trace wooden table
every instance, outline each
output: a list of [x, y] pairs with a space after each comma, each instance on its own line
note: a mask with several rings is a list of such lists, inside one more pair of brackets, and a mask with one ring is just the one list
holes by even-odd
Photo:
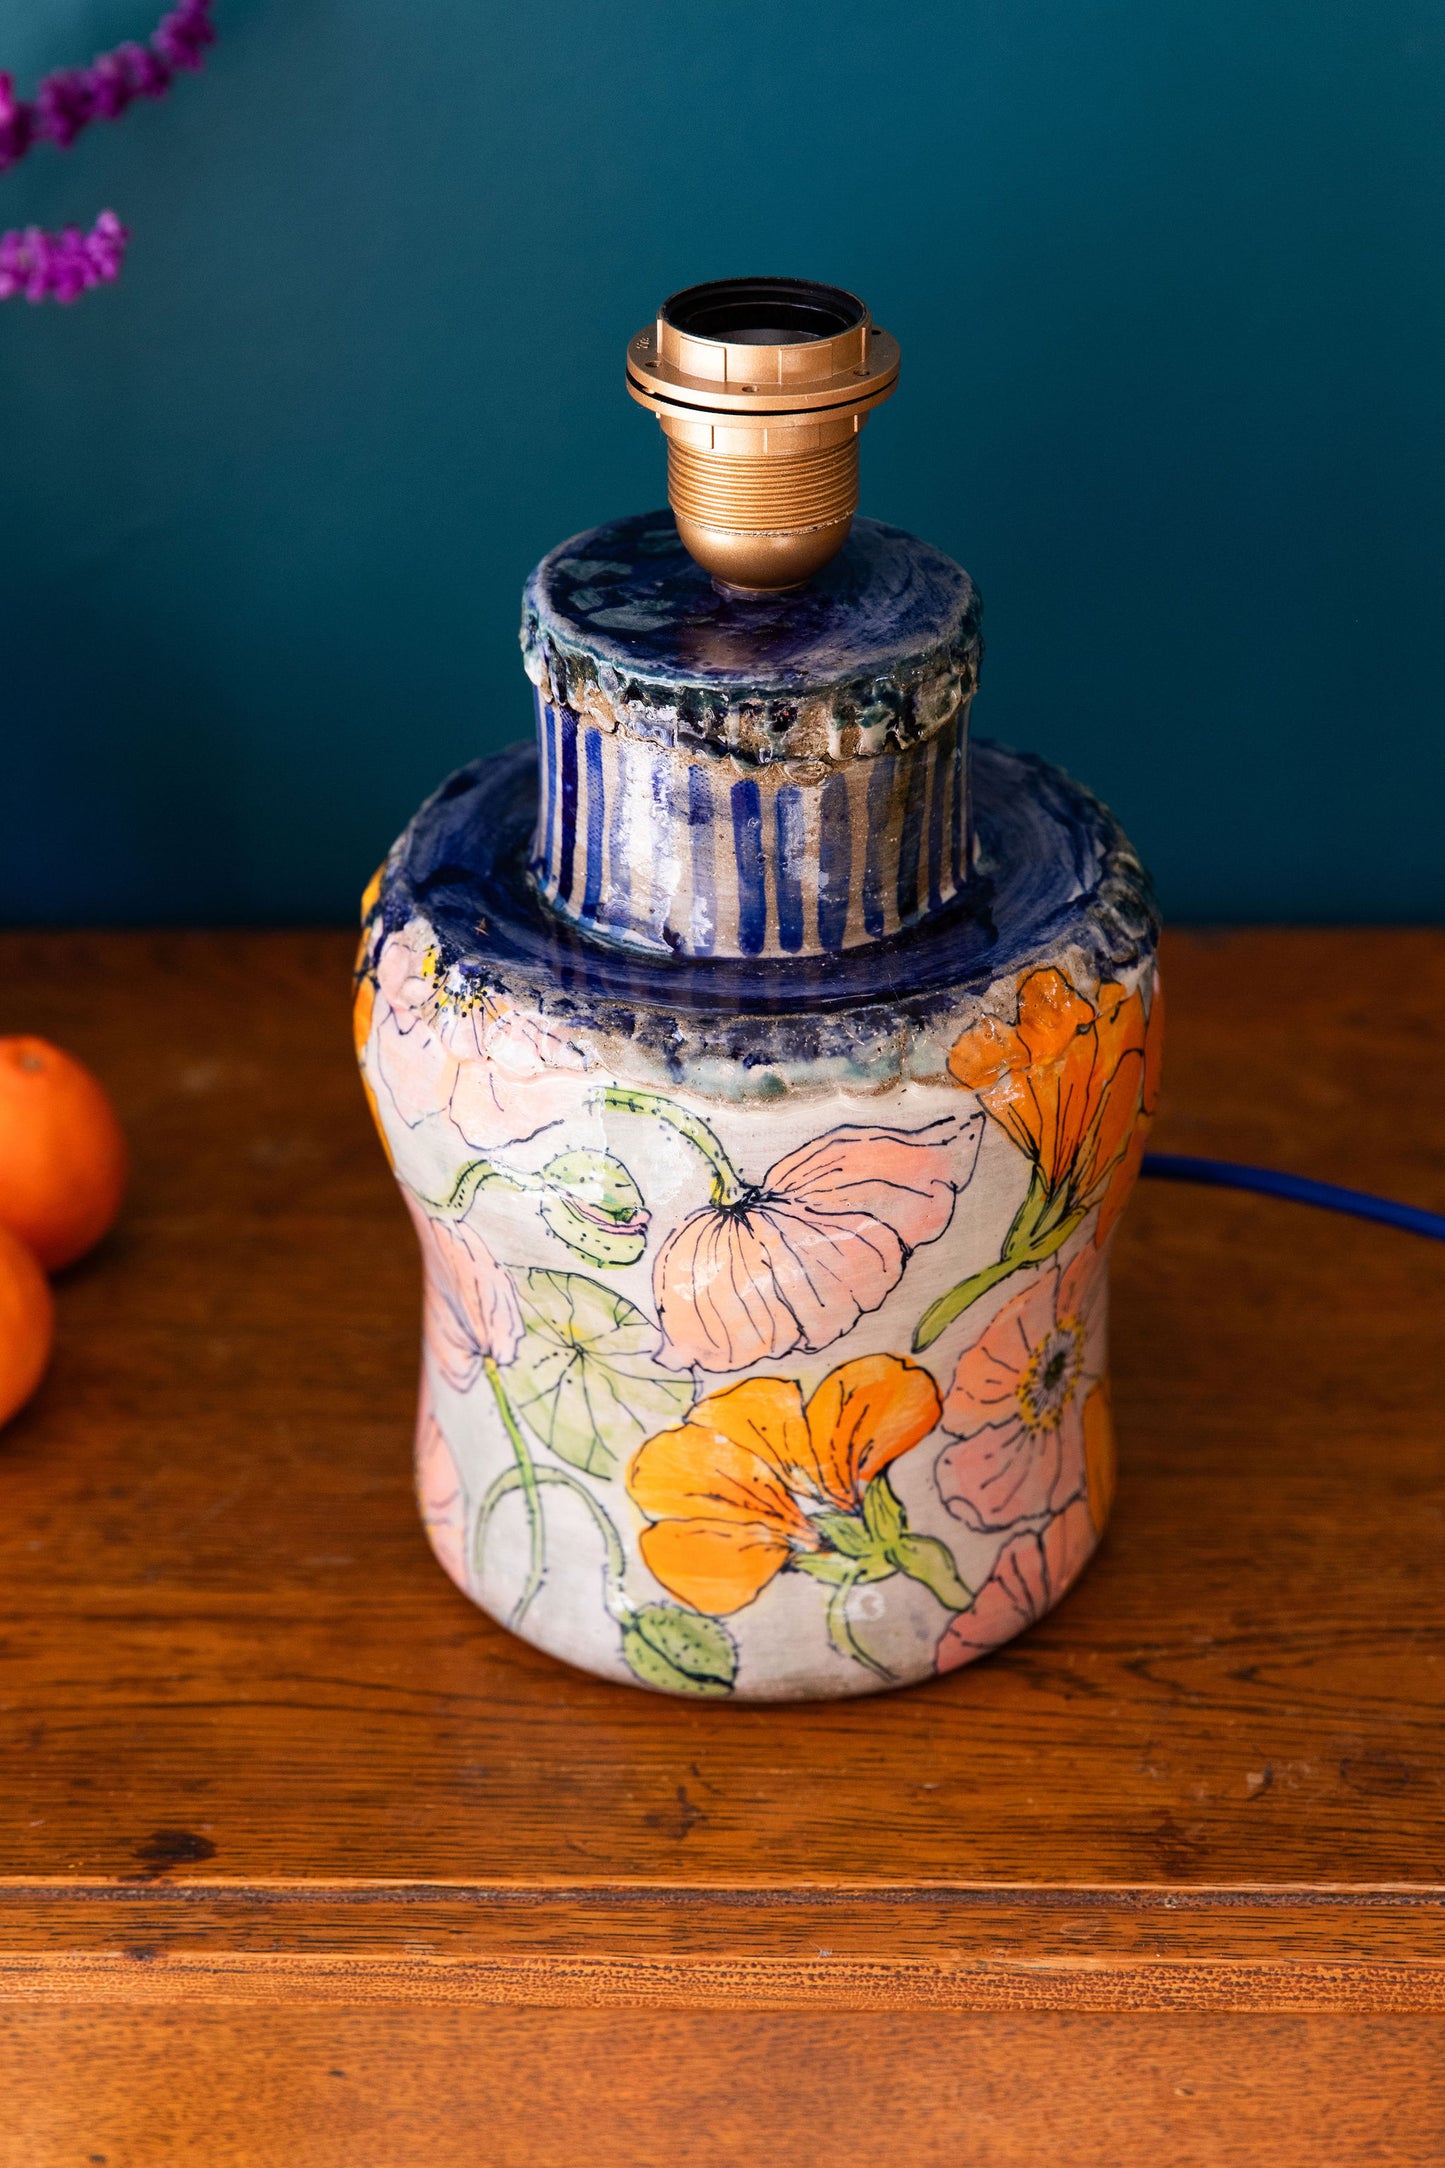
[[[673, 1703], [573, 1673], [510, 1637], [462, 1600], [430, 1560], [410, 1497], [408, 1455], [417, 1350], [417, 1261], [349, 1064], [345, 935], [9, 935], [0, 946], [0, 1030], [34, 1029], [71, 1045], [111, 1083], [135, 1145], [134, 1190], [118, 1234], [61, 1286], [59, 1353], [41, 1397], [0, 1439], [0, 1813], [0, 2162], [7, 2168], [193, 2161], [211, 2168], [527, 2168], [824, 2162], [895, 2167], [1427, 2163], [1445, 2159], [1445, 1754], [1440, 1725], [1445, 1514], [1445, 1249], [1405, 1235], [1248, 1196], [1146, 1186], [1119, 1244], [1116, 1339], [1123, 1478], [1115, 1528], [1081, 1588], [1025, 1639], [946, 1681], [874, 1700], [792, 1709]], [[1445, 1207], [1445, 934], [1296, 932], [1173, 937], [1164, 1147], [1259, 1160]]]

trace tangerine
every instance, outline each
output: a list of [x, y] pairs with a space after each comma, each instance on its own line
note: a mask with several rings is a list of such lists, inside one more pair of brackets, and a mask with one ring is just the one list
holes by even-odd
[[0, 1225], [0, 1425], [4, 1424], [32, 1395], [47, 1368], [54, 1334], [54, 1301], [48, 1280], [32, 1252], [19, 1237]]
[[108, 1096], [95, 1076], [77, 1059], [38, 1036], [0, 1037], [0, 1223], [22, 1239], [47, 1271], [55, 1271], [83, 1255], [109, 1229], [119, 1209], [127, 1174], [124, 1136]]

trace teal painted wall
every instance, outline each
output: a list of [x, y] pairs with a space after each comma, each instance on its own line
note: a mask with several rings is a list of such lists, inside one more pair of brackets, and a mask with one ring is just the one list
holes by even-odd
[[[514, 633], [522, 577], [555, 539], [665, 495], [658, 431], [621, 391], [623, 341], [669, 289], [708, 276], [775, 268], [854, 286], [904, 344], [904, 386], [866, 433], [864, 508], [933, 538], [970, 567], [984, 592], [989, 645], [978, 727], [1056, 757], [1112, 801], [1153, 866], [1173, 916], [1246, 919], [1436, 918], [1442, 914], [1441, 591], [1445, 487], [1445, 16], [1436, 0], [685, 0], [217, 0], [222, 40], [206, 73], [61, 154], [46, 146], [0, 181], [0, 223], [62, 223], [113, 205], [135, 234], [122, 285], [65, 309], [0, 308], [1, 916], [38, 921], [338, 919], [419, 797], [453, 764], [531, 728]], [[0, 58], [21, 81], [149, 28], [155, 0], [0, 0]]]

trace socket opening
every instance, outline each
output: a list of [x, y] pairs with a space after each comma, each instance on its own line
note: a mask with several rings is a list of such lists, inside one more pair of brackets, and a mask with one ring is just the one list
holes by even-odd
[[741, 345], [790, 346], [832, 338], [856, 328], [867, 315], [862, 302], [842, 289], [807, 280], [742, 278], [703, 283], [681, 291], [665, 301], [660, 312], [661, 321], [687, 336]]

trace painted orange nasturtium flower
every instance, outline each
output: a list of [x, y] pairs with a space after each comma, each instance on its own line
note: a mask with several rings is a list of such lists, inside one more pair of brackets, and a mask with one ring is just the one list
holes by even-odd
[[1162, 984], [1156, 974], [1145, 1031], [1139, 1110], [1121, 1156], [1117, 1159], [1104, 1190], [1094, 1237], [1096, 1244], [1102, 1248], [1117, 1221], [1138, 1178], [1157, 1104], [1161, 1079], [1164, 1023], [1164, 998]]
[[960, 1609], [972, 1599], [944, 1545], [910, 1532], [884, 1472], [935, 1428], [941, 1409], [937, 1387], [925, 1368], [886, 1353], [854, 1359], [831, 1372], [806, 1404], [796, 1379], [757, 1377], [701, 1398], [682, 1423], [650, 1438], [636, 1453], [627, 1475], [628, 1492], [650, 1522], [639, 1538], [646, 1565], [666, 1590], [698, 1611], [721, 1617], [745, 1607], [784, 1569], [795, 1567], [833, 1586], [828, 1625], [839, 1648], [880, 1671], [853, 1642], [842, 1607], [852, 1586], [903, 1572], [929, 1586], [948, 1609]]
[[1162, 1049], [1163, 1005], [1157, 979], [1147, 1013], [1141, 991], [1106, 981], [1091, 1002], [1053, 966], [1030, 973], [1019, 985], [1015, 1021], [986, 1017], [959, 1036], [950, 1053], [948, 1067], [955, 1081], [976, 1093], [983, 1109], [1031, 1164], [1030, 1187], [998, 1259], [938, 1300], [919, 1323], [914, 1348], [925, 1348], [973, 1301], [1010, 1273], [1055, 1254], [1092, 1208], [1100, 1206], [1094, 1240], [1103, 1246], [1138, 1175], [1147, 1129], [1157, 1097]]
[[1105, 982], [1093, 1003], [1078, 993], [1062, 972], [1052, 968], [1032, 972], [1019, 986], [1016, 1023], [987, 1017], [961, 1035], [948, 1056], [954, 1080], [977, 1093], [982, 1107], [1031, 1161], [1046, 1197], [1064, 1202], [1066, 1215], [1099, 1199], [1123, 1156], [1139, 1115], [1156, 1090], [1163, 1014], [1157, 996], [1147, 1016], [1141, 992]]

